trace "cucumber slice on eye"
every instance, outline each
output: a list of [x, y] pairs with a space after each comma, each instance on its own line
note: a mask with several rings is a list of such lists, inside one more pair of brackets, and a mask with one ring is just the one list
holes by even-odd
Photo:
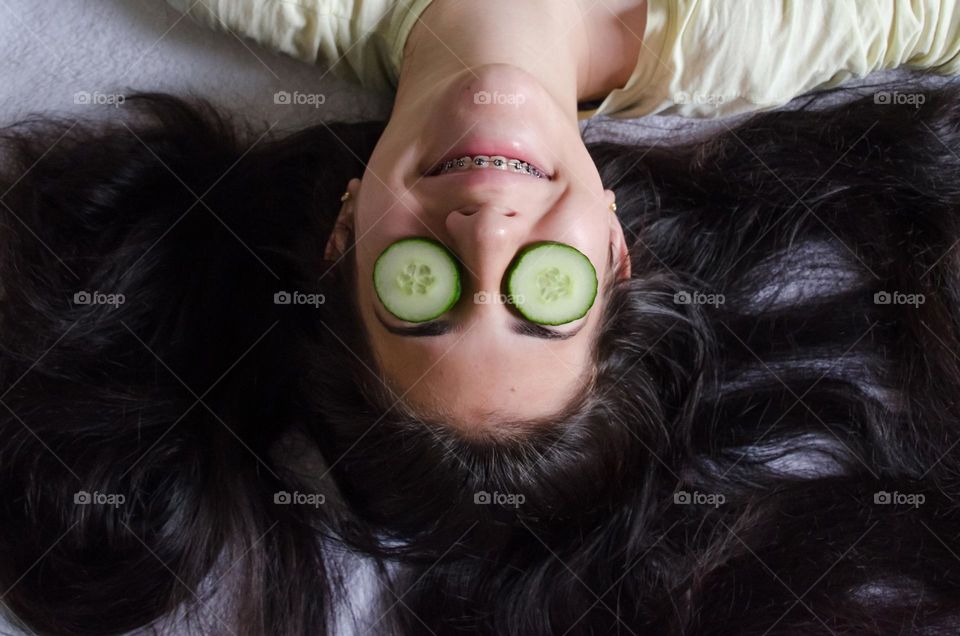
[[590, 261], [583, 253], [569, 245], [547, 241], [533, 244], [523, 249], [516, 257], [508, 272], [507, 289], [517, 310], [527, 319], [535, 323], [545, 325], [562, 325], [583, 317], [593, 305], [597, 294], [598, 281], [595, 269]]
[[424, 238], [410, 238], [397, 241], [389, 246], [376, 260], [373, 276], [375, 291], [382, 304], [392, 315], [406, 322], [424, 322], [436, 318], [449, 310], [459, 299], [461, 291], [460, 273], [457, 262], [447, 248], [437, 241]]

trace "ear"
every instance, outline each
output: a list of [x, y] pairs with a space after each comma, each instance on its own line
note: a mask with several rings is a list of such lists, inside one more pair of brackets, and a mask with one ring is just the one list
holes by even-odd
[[348, 183], [346, 192], [350, 195], [342, 205], [334, 226], [325, 248], [324, 258], [328, 261], [334, 261], [340, 259], [349, 248], [349, 241], [354, 229], [354, 214], [361, 181], [355, 178]]
[[609, 211], [610, 206], [615, 200], [615, 194], [609, 190], [605, 190], [605, 199], [608, 211], [610, 232], [611, 252], [613, 255], [613, 270], [618, 281], [629, 279], [631, 275], [631, 265], [629, 253], [629, 247], [625, 237], [623, 227], [616, 213]]

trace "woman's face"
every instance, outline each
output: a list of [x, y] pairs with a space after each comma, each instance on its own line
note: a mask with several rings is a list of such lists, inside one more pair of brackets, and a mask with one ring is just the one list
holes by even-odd
[[[351, 197], [341, 212], [339, 228], [328, 246], [328, 258], [356, 258], [358, 308], [382, 377], [404, 403], [422, 412], [441, 413], [447, 421], [469, 428], [503, 421], [537, 419], [558, 411], [581, 391], [592, 370], [592, 344], [598, 335], [606, 285], [617, 275], [630, 276], [622, 228], [610, 208], [614, 193], [606, 191], [576, 127], [532, 76], [511, 66], [493, 65], [474, 69], [438, 85], [436, 92], [396, 108], [361, 180], [350, 182]], [[574, 246], [593, 263], [599, 283], [598, 298], [584, 318], [556, 327], [543, 327], [524, 320], [501, 297], [506, 270], [522, 247], [545, 239]], [[427, 237], [440, 241], [460, 260], [463, 278], [460, 300], [439, 319], [416, 325], [399, 320], [385, 309], [373, 288], [373, 266], [379, 255], [396, 240], [410, 237]], [[522, 160], [539, 167], [548, 177], [487, 168], [429, 174], [444, 160], [475, 155], [499, 156]], [[347, 227], [353, 230], [355, 254], [346, 243]]]

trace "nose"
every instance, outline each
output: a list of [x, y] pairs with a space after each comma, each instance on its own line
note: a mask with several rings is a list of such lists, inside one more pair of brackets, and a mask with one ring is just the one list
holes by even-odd
[[446, 227], [455, 251], [463, 261], [467, 274], [472, 278], [477, 291], [499, 292], [502, 276], [529, 230], [525, 217], [509, 207], [488, 204], [475, 207], [463, 208], [450, 212], [446, 218]]

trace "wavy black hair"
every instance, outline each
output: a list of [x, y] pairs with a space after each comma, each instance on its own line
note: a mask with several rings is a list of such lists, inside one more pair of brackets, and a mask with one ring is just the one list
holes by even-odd
[[[401, 634], [954, 634], [960, 625], [959, 493], [960, 293], [955, 245], [960, 241], [960, 91], [923, 90], [924, 100], [856, 99], [848, 104], [760, 114], [709, 139], [672, 147], [589, 146], [606, 186], [614, 189], [631, 248], [632, 278], [613, 288], [597, 346], [595, 383], [551, 425], [508, 439], [466, 438], [441, 422], [419, 419], [380, 383], [356, 318], [349, 261], [328, 264], [322, 257], [346, 181], [361, 174], [383, 125], [325, 124], [283, 136], [237, 121], [199, 101], [148, 93], [126, 100], [122, 119], [96, 123], [40, 117], [3, 129], [0, 194], [0, 598], [14, 620], [41, 634], [115, 634], [141, 627], [195, 633], [304, 635], [341, 632], [350, 612], [368, 633]], [[355, 602], [361, 563], [374, 598], [363, 608]], [[312, 304], [282, 303], [290, 292], [319, 300]]]

